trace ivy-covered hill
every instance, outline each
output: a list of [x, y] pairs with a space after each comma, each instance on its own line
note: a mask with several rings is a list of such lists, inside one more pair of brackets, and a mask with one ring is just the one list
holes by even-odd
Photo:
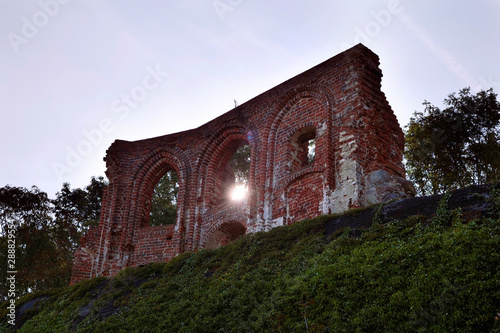
[[[21, 332], [324, 332], [500, 332], [500, 185], [471, 187], [448, 195], [416, 198], [349, 212], [342, 216], [327, 216], [247, 236], [219, 249], [186, 253], [167, 263], [157, 263], [125, 270], [111, 279], [97, 278], [64, 288], [25, 296], [16, 303], [16, 328]], [[0, 307], [3, 331], [9, 331], [7, 303]]]

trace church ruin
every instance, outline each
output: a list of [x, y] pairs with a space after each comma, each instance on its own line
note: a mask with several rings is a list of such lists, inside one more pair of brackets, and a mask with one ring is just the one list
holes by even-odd
[[[131, 142], [116, 140], [110, 147], [105, 158], [109, 185], [104, 194], [99, 225], [90, 229], [83, 238], [75, 256], [71, 284], [96, 276], [112, 276], [124, 268], [169, 260], [180, 253], [222, 245], [245, 234], [269, 230], [277, 226], [288, 225], [301, 220], [414, 195], [413, 186], [406, 180], [402, 161], [404, 135], [393, 112], [381, 90], [381, 73], [378, 56], [363, 45], [358, 45], [286, 81], [196, 129], [149, 139]], [[173, 169], [179, 176], [176, 224], [149, 226], [149, 220], [153, 189], [162, 176]], [[230, 200], [227, 191], [235, 179], [228, 167], [229, 160], [241, 145], [249, 145], [251, 152], [247, 199], [241, 203]], [[314, 159], [307, 158], [307, 146], [313, 139], [315, 144]]]

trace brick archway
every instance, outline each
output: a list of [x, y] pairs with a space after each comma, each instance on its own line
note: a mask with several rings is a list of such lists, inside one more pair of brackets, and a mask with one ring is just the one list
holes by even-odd
[[[242, 127], [234, 128], [225, 129], [210, 146], [205, 155], [200, 172], [201, 177], [203, 182], [201, 195], [204, 199], [205, 208], [210, 208], [220, 203], [224, 196], [221, 190], [223, 186], [222, 181], [222, 174], [231, 157], [241, 145], [248, 144], [251, 148], [251, 156], [255, 155], [255, 143], [248, 140], [248, 132], [252, 132]], [[252, 169], [250, 172], [250, 184], [253, 180]]]
[[[286, 189], [292, 181], [310, 172], [321, 173], [320, 177], [313, 178], [316, 182], [315, 186], [321, 189], [321, 194], [325, 196], [322, 201], [326, 200], [335, 187], [335, 160], [333, 134], [333, 125], [335, 112], [333, 104], [334, 93], [324, 86], [319, 85], [314, 87], [310, 86], [304, 86], [289, 94], [276, 115], [271, 126], [268, 144], [270, 151], [267, 164], [268, 172], [273, 175], [273, 193], [267, 193], [268, 211], [272, 212], [273, 220], [267, 218], [266, 224], [270, 227], [286, 224], [291, 220], [286, 198]], [[294, 163], [294, 155], [296, 155], [294, 141], [306, 129], [314, 129], [316, 141], [316, 159], [311, 165], [297, 167], [298, 163]], [[321, 210], [323, 214], [329, 213], [329, 206], [320, 205], [326, 208]]]
[[241, 237], [246, 233], [246, 229], [241, 223], [237, 222], [225, 222], [219, 226], [219, 228], [212, 232], [208, 237], [203, 247], [209, 249], [217, 248], [218, 247], [223, 246]]
[[[198, 186], [196, 203], [196, 223], [193, 230], [194, 236], [194, 244], [203, 244], [203, 228], [207, 226], [210, 215], [214, 211], [229, 209], [234, 205], [227, 200], [227, 194], [224, 190], [224, 186], [221, 182], [221, 174], [234, 152], [243, 144], [249, 144], [251, 152], [251, 157], [248, 186], [249, 190], [249, 196], [246, 202], [247, 207], [252, 207], [257, 195], [255, 174], [258, 161], [259, 152], [258, 131], [250, 126], [233, 126], [222, 128], [207, 145], [203, 151], [200, 160], [198, 174], [200, 179]], [[255, 209], [250, 209], [241, 219], [246, 225], [255, 213]]]
[[[179, 185], [178, 208], [179, 213], [176, 224], [177, 229], [181, 228], [180, 222], [183, 218], [184, 199], [186, 191], [186, 186], [190, 172], [185, 161], [183, 160], [181, 151], [166, 147], [157, 149], [151, 152], [137, 168], [137, 171], [134, 177], [135, 180], [132, 186], [135, 190], [131, 198], [130, 222], [137, 226], [147, 226], [149, 217], [149, 206], [154, 188], [162, 176], [171, 169], [178, 173], [179, 180]], [[138, 225], [136, 221], [140, 221]]]
[[205, 217], [205, 223], [201, 231], [201, 236], [199, 245], [200, 249], [205, 247], [210, 237], [219, 230], [222, 226], [227, 224], [236, 223], [244, 229], [247, 230], [247, 222], [246, 224], [247, 216], [243, 204], [239, 205], [232, 205], [224, 207], [224, 209], [215, 211], [208, 212]]
[[[182, 250], [182, 245], [185, 238], [185, 200], [190, 171], [181, 150], [167, 147], [163, 147], [152, 150], [137, 167], [133, 177], [134, 181], [131, 185], [132, 193], [130, 197], [128, 221], [125, 227], [126, 232], [122, 232], [122, 250], [126, 266], [142, 264], [153, 258], [157, 261], [167, 260]], [[177, 200], [177, 219], [175, 225], [168, 225], [151, 227], [148, 222], [150, 213], [152, 193], [160, 178], [171, 170], [177, 172], [179, 180], [179, 192]], [[156, 255], [147, 239], [152, 234], [156, 235], [157, 245], [166, 248]]]

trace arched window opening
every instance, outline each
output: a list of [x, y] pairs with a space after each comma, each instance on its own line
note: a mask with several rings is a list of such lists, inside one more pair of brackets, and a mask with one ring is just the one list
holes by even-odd
[[240, 147], [236, 151], [231, 158], [229, 164], [234, 173], [235, 181], [237, 183], [244, 184], [248, 184], [249, 177], [250, 163], [250, 156], [251, 152], [250, 145], [245, 144]]
[[214, 173], [209, 173], [207, 181], [210, 186], [208, 189], [209, 196], [207, 202], [209, 208], [217, 205], [235, 201], [244, 202], [248, 195], [249, 176], [250, 172], [251, 148], [247, 141], [243, 139], [235, 139], [225, 144], [225, 149], [221, 150], [217, 155], [213, 157], [214, 169]]
[[297, 169], [313, 164], [315, 160], [316, 156], [316, 129], [312, 127], [308, 127], [296, 133], [292, 138], [292, 160], [293, 169]]
[[308, 151], [307, 160], [307, 164], [311, 164], [314, 162], [315, 158], [316, 139], [314, 138], [307, 140]]
[[170, 170], [162, 177], [156, 185], [153, 191], [150, 214], [149, 221], [150, 226], [164, 225], [175, 224], [177, 219], [177, 203], [179, 188], [179, 180], [177, 172], [174, 170]]
[[245, 199], [248, 191], [248, 187], [250, 166], [250, 156], [251, 152], [250, 145], [244, 144], [238, 148], [229, 161], [228, 165], [232, 172], [234, 180], [232, 186], [229, 190], [230, 194], [230, 198], [234, 201], [241, 201]]
[[219, 248], [217, 247], [223, 246], [235, 240], [240, 238], [245, 235], [246, 229], [241, 223], [235, 222], [230, 222], [228, 223], [224, 223], [208, 237], [205, 244], [205, 248], [210, 249]]

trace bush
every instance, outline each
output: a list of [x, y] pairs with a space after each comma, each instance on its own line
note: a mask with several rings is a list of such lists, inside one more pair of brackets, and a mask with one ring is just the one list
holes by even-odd
[[460, 213], [446, 210], [446, 195], [433, 221], [426, 227], [421, 224], [428, 217], [416, 216], [386, 224], [376, 223], [359, 237], [353, 238], [354, 232], [348, 227], [327, 238], [324, 224], [331, 217], [324, 217], [274, 229], [269, 232], [249, 235], [222, 248], [182, 254], [168, 263], [158, 263], [139, 268], [126, 269], [110, 280], [96, 279], [58, 290], [19, 331], [24, 332], [58, 331], [93, 332], [133, 331], [138, 332], [162, 331], [181, 332], [491, 332], [499, 332], [499, 320], [495, 320], [500, 310], [500, 221], [492, 218], [466, 223], [460, 220]]

